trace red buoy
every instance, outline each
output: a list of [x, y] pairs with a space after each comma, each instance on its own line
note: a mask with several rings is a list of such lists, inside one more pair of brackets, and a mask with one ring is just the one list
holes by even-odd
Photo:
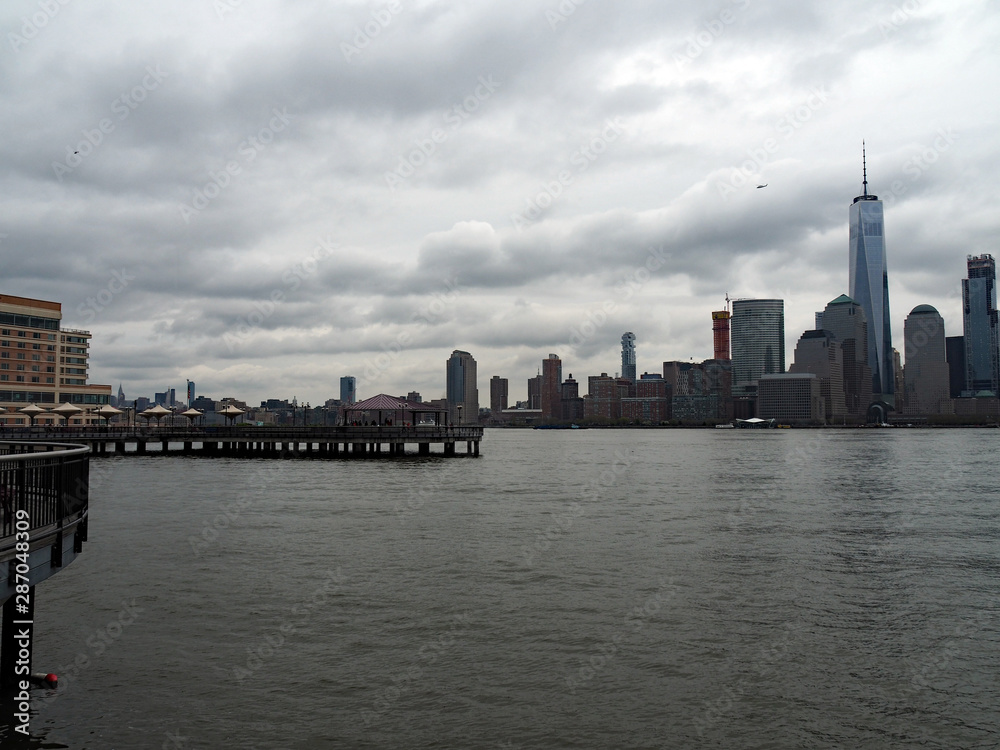
[[52, 688], [56, 688], [58, 684], [58, 678], [56, 674], [52, 673], [46, 673], [34, 672], [30, 674], [30, 678], [33, 683], [42, 687]]

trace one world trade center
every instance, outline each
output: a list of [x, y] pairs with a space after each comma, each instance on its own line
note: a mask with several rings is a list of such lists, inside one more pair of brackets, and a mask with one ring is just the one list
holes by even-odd
[[864, 310], [868, 325], [868, 363], [871, 369], [873, 396], [876, 401], [881, 400], [894, 409], [894, 372], [888, 290], [883, 205], [877, 196], [868, 194], [865, 154], [863, 146], [863, 194], [855, 198], [850, 208], [850, 265], [849, 294]]

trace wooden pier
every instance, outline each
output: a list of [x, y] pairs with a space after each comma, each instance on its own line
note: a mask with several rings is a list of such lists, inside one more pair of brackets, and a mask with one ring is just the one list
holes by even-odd
[[[8, 430], [7, 434], [18, 439], [56, 439], [90, 446], [93, 456], [119, 455], [132, 456], [165, 455], [191, 455], [211, 457], [282, 458], [387, 458], [407, 455], [478, 456], [484, 428], [477, 426], [450, 427], [442, 425], [392, 426], [349, 426], [261, 427], [246, 425], [229, 427], [147, 426], [137, 427], [63, 427], [48, 431], [39, 427]], [[464, 453], [457, 447], [464, 443]]]

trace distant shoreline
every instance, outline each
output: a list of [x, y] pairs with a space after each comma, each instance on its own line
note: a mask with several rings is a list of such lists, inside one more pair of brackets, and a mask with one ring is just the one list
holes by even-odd
[[[825, 429], [934, 429], [973, 428], [994, 429], [1000, 427], [997, 423], [907, 423], [903, 424], [891, 424], [884, 426], [873, 424], [828, 424], [824, 425], [794, 424], [788, 425], [786, 429], [808, 430]], [[575, 431], [595, 429], [608, 430], [634, 429], [643, 430], [698, 429], [715, 429], [717, 424], [678, 424], [676, 425], [580, 425], [577, 430], [559, 425], [555, 430], [550, 428], [546, 431]], [[533, 430], [537, 425], [482, 425], [486, 429], [522, 429]], [[756, 428], [760, 429], [773, 429], [771, 428]]]

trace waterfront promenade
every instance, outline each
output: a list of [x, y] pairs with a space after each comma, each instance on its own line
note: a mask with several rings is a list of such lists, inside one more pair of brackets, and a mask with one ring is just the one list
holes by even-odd
[[[218, 426], [111, 426], [5, 427], [3, 439], [32, 440], [62, 440], [90, 446], [95, 456], [112, 455], [135, 456], [161, 454], [194, 455], [210, 457], [300, 458], [329, 458], [398, 457], [414, 451], [417, 455], [478, 456], [484, 428], [471, 425], [455, 426], [435, 425], [262, 427], [250, 425]], [[465, 442], [465, 453], [460, 453], [456, 446]]]
[[33, 442], [0, 440], [0, 569], [4, 574], [0, 587], [0, 599], [3, 603], [0, 632], [0, 723], [10, 726], [16, 725], [26, 733], [30, 712], [30, 682], [52, 687], [55, 679], [52, 675], [32, 673], [35, 596], [36, 586], [59, 572], [82, 552], [87, 535], [89, 488], [89, 447], [61, 442]]

